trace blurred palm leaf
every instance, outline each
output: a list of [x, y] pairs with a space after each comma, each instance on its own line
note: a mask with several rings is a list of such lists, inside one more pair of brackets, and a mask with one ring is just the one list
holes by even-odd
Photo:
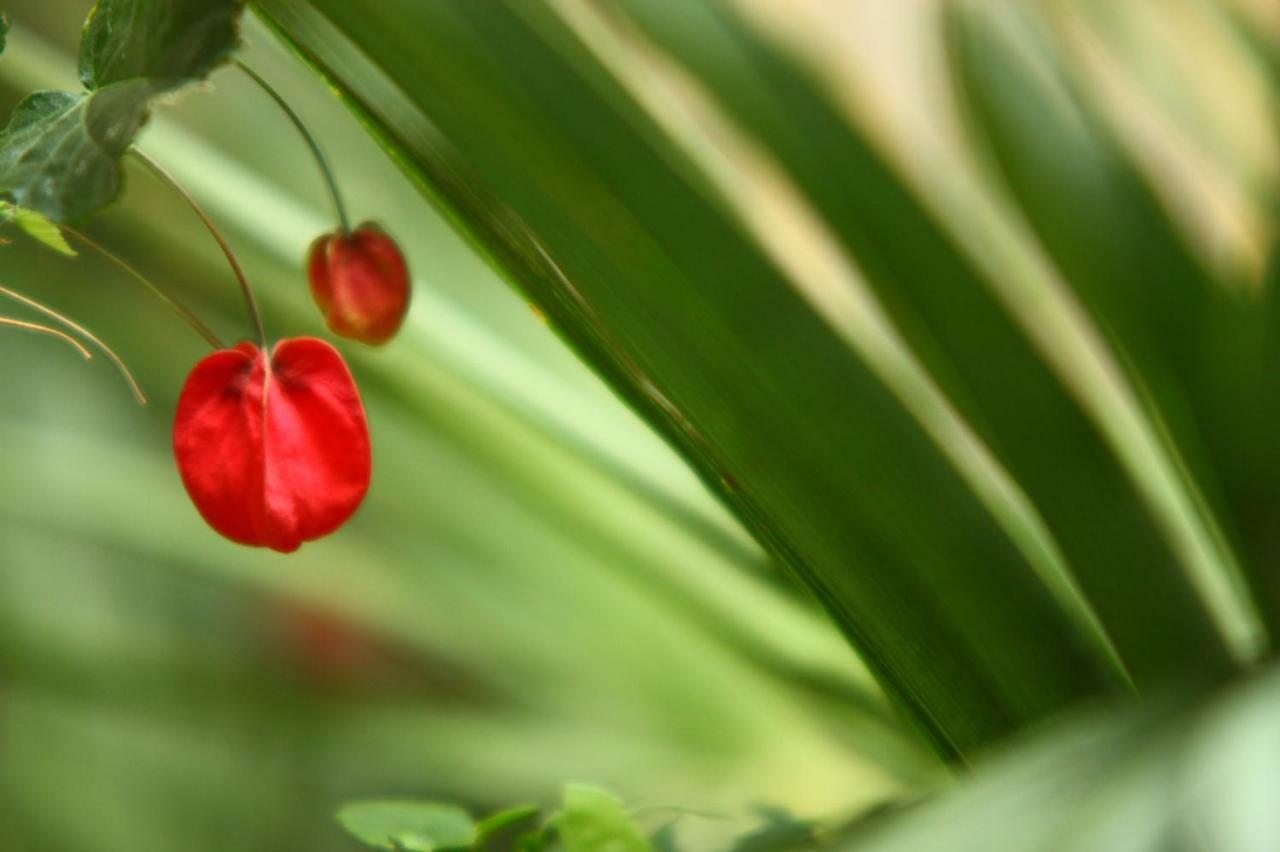
[[[570, 342], [662, 429], [786, 564], [814, 588], [900, 703], [946, 752], [973, 746], [1072, 698], [1106, 689], [1112, 675], [1072, 608], [1060, 606], [995, 517], [979, 503], [952, 459], [973, 443], [876, 311], [863, 311], [839, 267], [822, 283], [838, 317], [827, 323], [806, 293], [727, 212], [704, 178], [547, 6], [421, 4], [394, 10], [356, 4], [262, 6], [323, 68], [353, 68], [334, 78], [414, 176], [437, 193], [503, 270], [526, 288]], [[863, 326], [882, 340], [869, 365], [845, 339]], [[956, 446], [940, 446], [900, 400], [902, 395], [934, 421]], [[998, 500], [1002, 491], [981, 450], [970, 450], [980, 483]], [[1011, 603], [992, 614], [987, 603], [997, 593]], [[905, 377], [894, 388], [881, 381], [894, 370]], [[954, 565], [966, 565], [964, 581], [956, 582]]]
[[1275, 848], [1280, 841], [1280, 822], [1273, 806], [1275, 781], [1280, 775], [1280, 728], [1275, 710], [1280, 701], [1280, 676], [1273, 670], [1202, 702], [1187, 703], [1165, 696], [1144, 708], [1087, 714], [1040, 741], [1018, 742], [958, 789], [885, 820], [864, 822], [839, 848], [870, 852], [946, 849], [954, 852], [1056, 850], [1067, 852], [1141, 852], [1163, 850], [1213, 850], [1217, 852], [1245, 852]]
[[[541, 304], [566, 339], [668, 436], [765, 545], [816, 592], [896, 702], [943, 754], [963, 755], [1084, 696], [1157, 685], [1171, 675], [1212, 676], [1255, 659], [1267, 644], [1258, 564], [1233, 536], [1210, 445], [1200, 331], [1235, 306], [1184, 242], [1107, 133], [1061, 81], [1051, 103], [1063, 118], [1031, 127], [1070, 149], [1080, 200], [1111, 215], [1069, 229], [1043, 200], [1061, 189], [1016, 175], [1025, 221], [975, 169], [931, 172], [922, 187], [903, 179], [810, 71], [733, 8], [657, 2], [512, 4], [266, 3], [262, 11], [335, 86], [403, 168], [439, 202], [503, 272]], [[1016, 60], [982, 22], [953, 26], [962, 75], [999, 166], [1042, 174], [1043, 165], [1011, 162], [1002, 152], [1045, 151], [1045, 139], [1007, 138], [1000, 110], [1046, 101], [1041, 90], [1011, 91], [1008, 79], [1038, 87], [1062, 71], [1008, 68]]]

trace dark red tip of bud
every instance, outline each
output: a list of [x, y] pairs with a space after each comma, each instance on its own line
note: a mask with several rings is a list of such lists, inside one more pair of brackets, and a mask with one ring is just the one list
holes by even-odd
[[340, 354], [330, 344], [312, 337], [280, 340], [269, 357], [251, 342], [215, 352], [198, 363], [189, 376], [178, 403], [174, 428], [174, 453], [185, 486], [198, 511], [214, 530], [234, 542], [288, 552], [336, 530], [351, 517], [363, 500], [371, 479], [371, 448], [365, 412], [354, 379]]
[[313, 296], [325, 317], [330, 330], [337, 335], [372, 345], [385, 344], [398, 330], [409, 307], [410, 285], [406, 262], [395, 241], [373, 224], [364, 223], [349, 234], [335, 232], [321, 236], [311, 246], [308, 261], [308, 272]]

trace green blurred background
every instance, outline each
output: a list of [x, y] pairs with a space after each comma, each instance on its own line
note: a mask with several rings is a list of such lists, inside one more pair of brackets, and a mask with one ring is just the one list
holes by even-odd
[[[1099, 453], [1070, 430], [1037, 430], [1046, 410], [1085, 415], [1083, 436], [1136, 412], [1163, 442], [1187, 438], [1182, 383], [1204, 380], [1206, 421], [1227, 423], [1214, 466], [1244, 482], [1243, 515], [1268, 554], [1270, 435], [1265, 424], [1278, 422], [1267, 364], [1215, 313], [1208, 337], [1164, 342], [1188, 358], [1144, 376], [1141, 346], [1160, 318], [1110, 313], [1107, 288], [1120, 286], [1155, 313], [1164, 294], [1202, 287], [1237, 320], [1274, 305], [1277, 151], [1275, 39], [1280, 27], [1266, 0], [1043, 0], [1037, 4], [804, 0], [515, 4], [493, 14], [386, 0], [376, 18], [449, 22], [472, 83], [490, 72], [510, 101], [439, 101], [403, 32], [394, 68], [338, 67], [366, 95], [417, 82], [398, 142], [402, 173], [329, 90], [248, 15], [245, 58], [289, 99], [325, 144], [356, 220], [376, 219], [402, 242], [415, 275], [414, 305], [402, 335], [381, 351], [342, 343], [364, 394], [375, 441], [375, 481], [366, 505], [342, 532], [288, 557], [231, 546], [205, 527], [186, 497], [168, 450], [174, 399], [206, 345], [120, 269], [90, 253], [67, 259], [6, 228], [0, 281], [90, 326], [126, 359], [152, 400], [139, 408], [105, 358], [87, 364], [55, 339], [0, 331], [0, 852], [356, 849], [331, 818], [345, 800], [393, 796], [460, 801], [478, 814], [519, 801], [553, 804], [566, 780], [613, 788], [652, 830], [679, 812], [682, 848], [718, 849], [778, 811], [834, 820], [944, 786], [949, 776], [896, 713], [828, 619], [759, 547], [680, 458], [590, 372], [404, 176], [440, 181], [436, 168], [540, 164], [538, 139], [558, 155], [544, 182], [582, 181], [559, 249], [589, 238], [616, 249], [685, 214], [724, 215], [726, 227], [684, 234], [682, 276], [717, 270], [695, 235], [720, 234], [711, 251], [748, 245], [766, 283], [802, 272], [785, 302], [738, 302], [728, 273], [684, 297], [717, 296], [709, 320], [733, 319], [735, 335], [695, 341], [702, 312], [664, 340], [672, 319], [650, 303], [702, 279], [638, 280], [618, 250], [587, 270], [616, 308], [617, 351], [650, 358], [700, 392], [701, 416], [747, 432], [764, 409], [824, 420], [818, 432], [762, 429], [736, 458], [780, 496], [774, 506], [819, 554], [847, 632], [909, 671], [876, 670], [927, 712], [1008, 720], [1000, 735], [1034, 729], [1076, 675], [1071, 632], [1011, 551], [982, 549], [1021, 529], [995, 530], [974, 493], [907, 494], [913, 474], [953, 467], [929, 442], [908, 444], [918, 419], [875, 421], [917, 387], [893, 370], [836, 401], [853, 374], [794, 354], [828, 351], [744, 343], [808, 328], [845, 363], [897, 364], [857, 335], [904, 328], [948, 394], [977, 378], [984, 397], [954, 396], [1000, 458], [1000, 436], [1045, 465], [1021, 471], [1036, 502], [1069, 508], [1052, 532], [1078, 544], [1113, 624], [1153, 633], [1156, 661], [1193, 676], [1201, 619], [1155, 624], [1146, 606], [1189, 585], [1179, 565], [1124, 556], [1132, 530], [1071, 475], [1074, 465], [1150, 485], [1150, 470], [1125, 468], [1127, 432]], [[334, 225], [315, 162], [278, 108], [239, 71], [227, 69], [157, 112], [138, 144], [182, 180], [226, 230], [258, 288], [270, 336], [327, 335], [307, 292], [301, 261], [311, 240]], [[181, 199], [131, 164], [126, 195], [86, 228], [233, 341], [250, 332], [235, 283], [216, 246]], [[0, 65], [0, 107], [43, 87], [75, 87], [75, 49], [90, 0], [0, 0], [14, 27]], [[1090, 387], [1062, 408], [1041, 407], [1087, 358], [1053, 351], [1064, 302], [1036, 303], [1043, 294], [1078, 296], [1135, 390], [1133, 409], [1090, 409]], [[490, 41], [516, 18], [530, 57], [554, 41], [556, 70], [583, 97], [562, 113], [541, 112], [527, 152], [484, 137], [483, 127], [517, 127], [561, 89], [500, 85], [524, 70], [520, 53], [488, 65]], [[881, 290], [888, 320], [819, 326], [822, 298], [824, 234], [857, 244], [846, 266]], [[581, 189], [660, 174], [687, 199], [588, 219], [611, 195]], [[1011, 9], [969, 33], [968, 56], [945, 55], [941, 8]], [[855, 534], [868, 519], [920, 544], [924, 562], [887, 559]], [[817, 210], [779, 163], [801, 171], [845, 219], [805, 224], [787, 214]], [[630, 173], [605, 142], [634, 131], [651, 171]], [[858, 452], [903, 437], [904, 453], [845, 480]], [[1027, 812], [1020, 775], [978, 841]], [[1127, 802], [1083, 775], [1073, 783], [1085, 810]], [[567, 161], [597, 117], [609, 123], [580, 174]], [[1024, 324], [1050, 342], [1041, 349], [988, 347], [991, 330], [1021, 342]], [[497, 196], [477, 205], [487, 227], [522, 223]], [[472, 135], [431, 137], [432, 102]], [[741, 344], [681, 373], [682, 356], [727, 340]], [[310, 16], [281, 1], [262, 4], [317, 39]], [[1124, 729], [1099, 752], [1143, 753], [1142, 738]], [[752, 395], [759, 375], [816, 379]], [[991, 316], [976, 308], [995, 292], [1020, 295]], [[664, 244], [643, 245], [647, 271], [665, 269]], [[807, 69], [800, 77], [763, 61], [776, 50]], [[340, 39], [324, 59], [342, 65], [357, 49]], [[976, 723], [962, 759], [995, 735]], [[786, 304], [789, 312], [755, 321], [754, 304]], [[738, 488], [716, 469], [709, 480], [728, 500]], [[900, 502], [879, 514], [880, 490], [898, 487]], [[1075, 755], [1050, 752], [1044, 763], [1073, 770]], [[497, 183], [537, 197], [539, 180]], [[1036, 767], [1048, 801], [1063, 785]], [[1182, 494], [1178, 476], [1157, 497]]]
[[[81, 320], [120, 352], [152, 399], [141, 409], [103, 358], [87, 365], [54, 340], [7, 331], [0, 335], [0, 737], [0, 848], [6, 850], [317, 850], [353, 848], [330, 815], [346, 799], [390, 795], [460, 799], [480, 812], [518, 800], [553, 801], [567, 779], [604, 783], [638, 806], [706, 808], [749, 827], [756, 802], [822, 815], [869, 804], [932, 771], [837, 635], [667, 448], [590, 373], [424, 202], [325, 88], [250, 20], [245, 58], [288, 97], [327, 146], [355, 217], [378, 220], [403, 242], [415, 276], [415, 302], [404, 334], [380, 352], [344, 344], [364, 394], [375, 439], [376, 475], [368, 503], [343, 532], [288, 558], [229, 545], [204, 526], [184, 494], [168, 449], [173, 405], [187, 371], [207, 351], [200, 339], [118, 269], [87, 252], [69, 261], [16, 234], [0, 250], [0, 281]], [[272, 337], [325, 333], [307, 296], [301, 261], [310, 239], [333, 226], [317, 170], [283, 114], [237, 70], [223, 69], [209, 86], [158, 112], [140, 145], [179, 176], [226, 229], [258, 287]], [[214, 244], [179, 199], [132, 166], [125, 197], [86, 228], [232, 340], [249, 334], [234, 283]], [[30, 89], [73, 85], [75, 45], [89, 2], [5, 2], [14, 29], [0, 64], [0, 95], [6, 112]]]

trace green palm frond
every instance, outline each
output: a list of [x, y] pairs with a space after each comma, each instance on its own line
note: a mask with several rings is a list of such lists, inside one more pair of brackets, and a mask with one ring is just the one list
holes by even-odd
[[886, 155], [893, 130], [869, 130], [820, 76], [841, 73], [770, 38], [763, 21], [727, 6], [668, 3], [426, 4], [410, 9], [321, 2], [261, 5], [265, 14], [335, 86], [384, 146], [508, 277], [541, 305], [563, 336], [666, 435], [756, 535], [829, 609], [894, 700], [942, 753], [960, 757], [1082, 697], [1156, 686], [1172, 674], [1211, 677], [1255, 661], [1268, 647], [1264, 569], [1237, 523], [1221, 460], [1237, 450], [1217, 435], [1215, 372], [1204, 363], [1204, 341], [1242, 314], [1241, 295], [1210, 268], [1127, 153], [1082, 75], [1049, 36], [1088, 27], [1084, 10], [947, 7], [947, 31], [972, 137], [968, 146]]

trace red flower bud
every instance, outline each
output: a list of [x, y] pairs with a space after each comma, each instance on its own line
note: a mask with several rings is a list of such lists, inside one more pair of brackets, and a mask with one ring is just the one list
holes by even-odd
[[357, 510], [367, 492], [371, 476], [371, 448], [365, 413], [355, 382], [340, 354], [330, 344], [312, 337], [280, 340], [269, 357], [251, 342], [215, 352], [198, 363], [187, 380], [178, 403], [174, 429], [174, 452], [184, 485], [199, 512], [214, 530], [235, 542], [287, 552], [336, 530]]
[[407, 265], [395, 242], [375, 225], [366, 222], [348, 235], [338, 232], [323, 235], [312, 244], [309, 254], [308, 270], [312, 293], [333, 334], [378, 346], [390, 339], [400, 327], [409, 305], [410, 289]]

